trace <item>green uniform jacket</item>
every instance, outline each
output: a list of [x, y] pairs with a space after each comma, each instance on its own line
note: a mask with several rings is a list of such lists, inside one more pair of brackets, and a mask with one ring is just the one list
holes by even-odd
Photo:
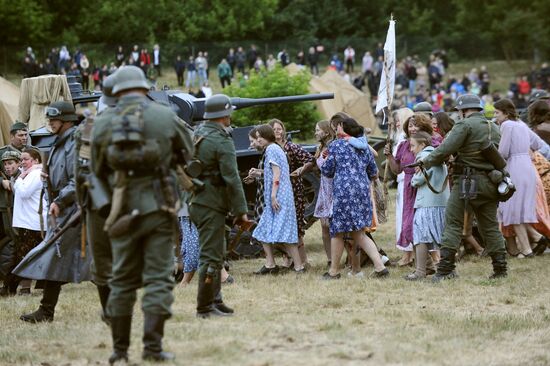
[[[460, 165], [478, 170], [489, 171], [495, 169], [493, 165], [486, 161], [480, 153], [482, 146], [487, 143], [489, 131], [491, 135], [491, 140], [497, 147], [500, 140], [500, 134], [499, 127], [494, 123], [486, 119], [479, 111], [464, 119], [457, 122], [443, 141], [442, 144], [426, 157], [422, 159], [425, 168], [429, 168], [433, 166], [442, 164], [449, 155], [456, 154], [455, 164]], [[491, 125], [491, 131], [488, 130]]]
[[208, 207], [225, 214], [229, 212], [236, 216], [247, 213], [247, 205], [238, 171], [234, 143], [230, 136], [219, 123], [206, 121], [195, 130], [195, 139], [205, 137], [200, 143], [195, 155], [202, 163], [203, 167], [203, 174], [205, 186], [203, 190], [192, 194], [189, 203], [190, 205], [197, 204]]
[[[145, 122], [144, 134], [147, 139], [156, 139], [159, 145], [159, 155], [165, 159], [163, 163], [170, 168], [173, 175], [175, 164], [183, 164], [183, 156], [182, 151], [192, 151], [192, 145], [191, 132], [169, 107], [151, 101], [145, 96], [138, 94], [129, 94], [120, 98], [115, 111], [119, 108], [123, 109], [131, 104], [142, 103], [149, 103], [142, 114]], [[107, 164], [107, 150], [112, 135], [110, 123], [113, 113], [104, 113], [95, 120], [92, 136], [92, 172], [105, 184], [112, 187], [114, 172]], [[160, 178], [152, 169], [151, 175], [136, 177], [129, 177], [126, 196], [126, 206], [129, 211], [136, 209], [143, 215], [160, 210], [161, 207], [155, 196], [154, 182]]]
[[0, 148], [0, 170], [2, 171], [2, 175], [0, 175], [0, 209], [6, 210], [8, 206], [9, 207], [13, 207], [13, 197], [9, 201], [7, 197], [13, 194], [9, 191], [7, 196], [6, 191], [1, 184], [4, 179], [5, 174], [3, 161], [1, 161], [1, 158], [4, 153], [8, 151], [15, 151], [20, 153], [22, 152], [10, 144]]

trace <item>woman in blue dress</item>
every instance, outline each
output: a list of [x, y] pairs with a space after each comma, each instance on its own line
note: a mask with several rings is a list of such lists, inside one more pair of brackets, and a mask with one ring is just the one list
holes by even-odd
[[380, 277], [388, 276], [389, 272], [385, 267], [374, 243], [366, 238], [365, 229], [371, 226], [373, 209], [370, 197], [370, 181], [377, 176], [378, 170], [372, 152], [368, 149], [356, 149], [344, 139], [349, 136], [358, 137], [363, 136], [363, 129], [353, 118], [345, 118], [337, 123], [337, 134], [339, 138], [330, 144], [328, 150], [328, 156], [321, 168], [321, 173], [325, 176], [333, 178], [333, 206], [330, 224], [331, 246], [331, 269], [322, 276], [326, 279], [335, 279], [340, 278], [339, 268], [341, 258], [344, 248], [344, 234], [350, 233], [354, 241], [367, 253], [375, 267], [375, 276]]
[[262, 243], [266, 256], [266, 263], [256, 274], [276, 274], [279, 269], [274, 261], [273, 250], [273, 244], [284, 244], [294, 263], [294, 269], [298, 272], [304, 272], [305, 270], [300, 257], [297, 245], [298, 241], [298, 230], [293, 192], [290, 178], [289, 165], [285, 154], [281, 147], [275, 143], [275, 135], [271, 126], [267, 125], [257, 126], [257, 144], [264, 148], [264, 198], [265, 206], [259, 222], [252, 235], [256, 239]]

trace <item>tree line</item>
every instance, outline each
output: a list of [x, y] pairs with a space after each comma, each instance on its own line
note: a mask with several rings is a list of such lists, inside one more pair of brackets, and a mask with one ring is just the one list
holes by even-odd
[[195, 42], [278, 42], [289, 40], [308, 46], [331, 40], [331, 47], [343, 49], [348, 43], [357, 46], [354, 42], [368, 42], [370, 47], [384, 40], [390, 14], [396, 18], [398, 50], [402, 53], [428, 53], [435, 49], [446, 49], [450, 54], [462, 59], [481, 58], [498, 58], [513, 59], [538, 57], [542, 60], [550, 55], [550, 28], [547, 21], [550, 17], [550, 3], [546, 0], [452, 0], [448, 1], [432, 0], [316, 0], [234, 0], [229, 2], [221, 0], [135, 0], [126, 2], [115, 0], [22, 0], [18, 1], [0, 0], [0, 38], [5, 46], [53, 45], [66, 44], [74, 47], [80, 44], [123, 44], [146, 43], [189, 44]]

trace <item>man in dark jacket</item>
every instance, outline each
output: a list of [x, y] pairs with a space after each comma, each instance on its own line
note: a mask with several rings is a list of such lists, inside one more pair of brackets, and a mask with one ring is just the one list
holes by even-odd
[[52, 133], [57, 136], [46, 163], [48, 172], [42, 174], [48, 185], [48, 200], [49, 204], [48, 213], [48, 226], [45, 240], [27, 254], [18, 266], [12, 272], [20, 277], [38, 280], [44, 280], [44, 290], [39, 309], [32, 313], [20, 316], [21, 320], [32, 323], [47, 322], [53, 321], [55, 309], [62, 285], [69, 282], [79, 283], [90, 279], [90, 268], [91, 256], [88, 252], [88, 247], [82, 245], [80, 224], [70, 226], [57, 241], [51, 242], [50, 238], [54, 235], [58, 228], [66, 226], [70, 219], [75, 217], [78, 210], [75, 194], [75, 143], [73, 135], [76, 129], [75, 124], [79, 119], [71, 102], [59, 101], [51, 104], [46, 108], [46, 113]]

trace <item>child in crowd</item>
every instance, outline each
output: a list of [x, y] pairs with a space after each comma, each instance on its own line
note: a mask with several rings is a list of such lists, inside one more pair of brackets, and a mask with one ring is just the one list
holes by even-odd
[[198, 267], [199, 255], [199, 240], [197, 228], [194, 226], [189, 217], [188, 206], [185, 202], [179, 213], [179, 221], [182, 240], [181, 243], [181, 255], [183, 262], [184, 277], [181, 283], [184, 286], [188, 285], [192, 279]]
[[[320, 219], [322, 231], [322, 238], [327, 259], [328, 266], [330, 267], [331, 259], [331, 252], [329, 224], [329, 220], [332, 213], [332, 193], [333, 187], [332, 183], [333, 179], [325, 176], [321, 175], [319, 192], [314, 214], [315, 217]], [[328, 145], [335, 139], [335, 133], [328, 121], [322, 120], [317, 123], [315, 129], [315, 137], [320, 144], [317, 149], [315, 157], [318, 168], [321, 169], [328, 155]]]
[[[424, 172], [418, 167], [411, 181], [411, 185], [417, 189], [414, 206], [413, 231], [413, 241], [416, 258], [416, 271], [406, 276], [406, 280], [414, 281], [424, 279], [427, 274], [427, 264], [431, 257], [428, 252], [437, 252], [442, 241], [442, 236], [445, 225], [445, 208], [450, 194], [447, 179], [447, 168], [445, 164], [432, 167]], [[423, 159], [433, 151], [432, 142], [432, 137], [428, 132], [418, 131], [410, 138], [410, 149], [416, 156], [416, 161]]]

